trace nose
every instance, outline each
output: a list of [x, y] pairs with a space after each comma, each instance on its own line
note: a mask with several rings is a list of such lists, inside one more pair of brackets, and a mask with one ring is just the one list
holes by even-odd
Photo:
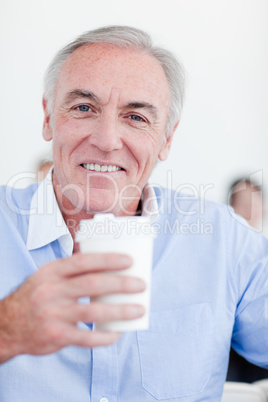
[[119, 122], [117, 116], [111, 116], [111, 114], [105, 113], [98, 118], [94, 127], [94, 132], [90, 136], [90, 140], [91, 144], [97, 147], [102, 151], [106, 152], [110, 152], [116, 150], [122, 149], [123, 145], [120, 135], [119, 130]]

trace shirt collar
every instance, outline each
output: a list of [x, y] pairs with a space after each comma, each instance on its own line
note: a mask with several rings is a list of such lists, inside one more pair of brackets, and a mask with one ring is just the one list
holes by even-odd
[[73, 240], [63, 218], [57, 202], [52, 183], [52, 167], [47, 175], [37, 188], [32, 198], [30, 210], [28, 235], [26, 245], [29, 251], [40, 248], [56, 240], [59, 240], [60, 244], [67, 255], [71, 255], [73, 247]]
[[144, 188], [143, 190], [142, 197], [142, 207], [141, 216], [148, 217], [152, 219], [153, 219], [158, 215], [159, 209], [159, 208], [154, 188], [152, 184], [148, 183]]
[[[28, 233], [26, 245], [28, 250], [33, 250], [43, 247], [56, 240], [58, 241], [68, 257], [72, 254], [73, 246], [73, 240], [63, 218], [57, 202], [53, 187], [52, 178], [52, 167], [43, 181], [38, 186], [31, 201]], [[157, 200], [153, 186], [151, 184], [147, 184], [143, 190], [142, 199], [142, 208], [141, 215], [150, 219], [154, 219], [158, 213], [158, 205]]]

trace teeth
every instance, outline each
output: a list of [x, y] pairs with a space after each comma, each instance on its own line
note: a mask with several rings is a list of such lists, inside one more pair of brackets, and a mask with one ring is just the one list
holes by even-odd
[[113, 172], [121, 170], [121, 168], [114, 165], [103, 165], [97, 164], [90, 163], [86, 164], [81, 165], [88, 170], [102, 172], [107, 172], [105, 171], [112, 172]]

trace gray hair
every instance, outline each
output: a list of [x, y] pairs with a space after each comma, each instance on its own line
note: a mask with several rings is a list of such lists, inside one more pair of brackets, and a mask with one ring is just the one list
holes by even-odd
[[60, 50], [56, 55], [49, 66], [46, 73], [44, 83], [44, 97], [47, 101], [48, 113], [52, 116], [54, 96], [55, 87], [60, 70], [67, 58], [77, 49], [82, 46], [95, 43], [108, 43], [122, 48], [126, 48], [130, 47], [139, 51], [143, 51], [152, 56], [158, 61], [164, 70], [169, 85], [171, 96], [171, 102], [167, 125], [167, 135], [171, 134], [171, 130], [180, 118], [183, 105], [185, 75], [183, 66], [170, 51], [153, 45], [151, 37], [144, 31], [132, 27], [122, 26], [109, 26], [86, 32]]

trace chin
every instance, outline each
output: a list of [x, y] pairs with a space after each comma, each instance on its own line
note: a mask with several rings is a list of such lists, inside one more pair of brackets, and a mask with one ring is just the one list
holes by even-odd
[[87, 213], [91, 214], [100, 213], [116, 213], [116, 211], [120, 209], [117, 202], [114, 198], [115, 197], [104, 197], [100, 198], [97, 198], [91, 199], [84, 203], [83, 210]]

